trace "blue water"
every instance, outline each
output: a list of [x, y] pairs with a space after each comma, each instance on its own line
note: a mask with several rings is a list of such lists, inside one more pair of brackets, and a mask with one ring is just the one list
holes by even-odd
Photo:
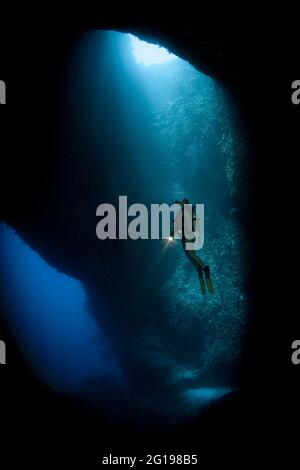
[[[0, 234], [1, 258], [0, 275], [8, 321], [26, 357], [36, 372], [47, 384], [60, 390], [73, 390], [86, 382], [85, 395], [93, 389], [97, 399], [103, 383], [101, 379], [91, 384], [93, 378], [105, 377], [119, 384], [132, 380], [133, 389], [151, 391], [155, 383], [156, 391], [168, 389], [168, 400], [172, 401], [172, 391], [182, 389], [185, 402], [197, 406], [221, 396], [234, 388], [235, 373], [238, 368], [247, 321], [247, 296], [245, 290], [245, 279], [247, 275], [247, 255], [244, 235], [239, 224], [239, 198], [236, 181], [243, 176], [238, 162], [242, 162], [245, 144], [224, 91], [211, 79], [180, 58], [170, 58], [166, 52], [146, 49], [150, 55], [143, 57], [143, 47], [138, 43], [138, 51], [133, 49], [131, 35], [114, 32], [92, 31], [84, 34], [75, 47], [62, 79], [55, 145], [59, 167], [52, 186], [56, 189], [47, 202], [56, 201], [50, 212], [56, 215], [67, 234], [77, 233], [70, 254], [79, 253], [78, 272], [83, 265], [87, 286], [50, 266], [9, 227], [4, 225]], [[127, 195], [130, 203], [171, 203], [186, 196], [191, 203], [205, 203], [205, 244], [200, 256], [210, 267], [216, 294], [201, 296], [198, 275], [178, 243], [167, 244], [163, 241], [116, 241], [115, 245], [103, 245], [95, 236], [97, 205], [104, 202], [116, 203], [119, 195]], [[53, 250], [52, 241], [59, 236], [57, 227], [49, 223], [48, 243], [44, 251]], [[88, 292], [93, 292], [96, 312], [92, 318], [86, 304]], [[102, 307], [102, 289], [105, 290], [106, 300]]]
[[190, 406], [198, 407], [198, 406], [203, 404], [217, 399], [231, 392], [231, 389], [227, 388], [206, 388], [202, 388], [192, 389], [188, 389], [184, 395], [186, 400]]
[[82, 284], [78, 281], [67, 276], [50, 266], [35, 252], [7, 225], [2, 224], [0, 232], [0, 281], [2, 288], [2, 298], [5, 302], [8, 322], [17, 337], [25, 356], [36, 372], [45, 382], [59, 390], [72, 390], [82, 381], [95, 376], [109, 376], [119, 381], [123, 378], [117, 361], [111, 351], [109, 342], [102, 336], [100, 331], [86, 309], [87, 298]]

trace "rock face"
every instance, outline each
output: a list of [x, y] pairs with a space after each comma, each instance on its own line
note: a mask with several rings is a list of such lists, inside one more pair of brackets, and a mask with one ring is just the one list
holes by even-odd
[[[110, 59], [110, 43], [104, 50], [105, 73], [100, 70], [102, 64], [96, 65], [93, 47], [103, 48], [107, 35], [90, 32], [81, 39], [58, 34], [54, 41], [43, 37], [45, 55], [38, 64], [33, 52], [28, 59], [33, 66], [26, 82], [28, 87], [35, 74], [39, 77], [32, 94], [30, 122], [26, 121], [26, 110], [20, 113], [19, 137], [11, 145], [12, 165], [8, 167], [6, 193], [7, 206], [3, 218], [35, 250], [55, 268], [83, 282], [90, 300], [90, 311], [110, 338], [130, 381], [136, 388], [149, 389], [167, 387], [198, 377], [197, 367], [203, 368], [203, 383], [216, 380], [217, 373], [222, 385], [228, 378], [220, 372], [224, 364], [207, 356], [212, 344], [225, 363], [230, 364], [241, 347], [236, 344], [245, 316], [245, 298], [251, 273], [250, 262], [242, 280], [237, 265], [250, 259], [252, 245], [244, 255], [238, 241], [243, 237], [247, 245], [245, 234], [253, 218], [253, 201], [249, 199], [253, 165], [252, 154], [232, 132], [227, 120], [239, 118], [241, 110], [237, 111], [236, 117], [227, 117], [212, 107], [209, 114], [214, 124], [218, 116], [222, 130], [215, 150], [225, 156], [223, 164], [217, 162], [211, 175], [211, 186], [221, 184], [228, 202], [217, 229], [221, 232], [212, 242], [205, 256], [213, 272], [217, 272], [221, 262], [224, 269], [217, 277], [220, 284], [229, 287], [208, 304], [202, 299], [194, 310], [198, 299], [195, 275], [178, 247], [165, 264], [159, 260], [151, 265], [142, 262], [145, 258], [145, 245], [141, 242], [110, 242], [101, 245], [95, 236], [95, 209], [101, 201], [111, 201], [115, 194], [126, 194], [135, 202], [141, 193], [136, 181], [137, 173], [148, 165], [138, 158], [139, 146], [128, 147], [129, 121], [124, 121], [123, 115], [129, 108], [132, 114], [140, 114], [144, 101], [135, 96], [140, 93], [137, 83], [129, 88], [123, 87], [114, 61]], [[237, 97], [248, 117], [252, 114], [244, 97], [243, 76], [246, 72], [246, 46], [236, 33], [212, 30], [199, 31], [198, 26], [183, 27], [110, 21], [106, 19], [99, 27], [116, 29], [138, 33], [145, 39], [154, 39], [225, 85], [226, 89], [224, 100], [229, 102]], [[182, 123], [191, 118], [188, 102], [173, 101], [154, 117], [162, 139], [171, 140], [176, 147], [174, 117], [183, 112]], [[214, 136], [198, 135], [197, 130], [185, 139], [190, 142], [180, 152], [188, 162], [193, 161], [193, 170], [201, 171], [201, 163], [196, 157], [209, 143], [204, 140]], [[164, 195], [158, 190], [157, 197], [169, 195], [173, 197], [195, 184], [198, 174], [186, 172], [184, 185], [167, 187]], [[135, 133], [140, 147], [150, 124], [143, 117]], [[210, 224], [216, 232], [213, 221], [223, 210], [219, 201], [214, 201]], [[234, 332], [228, 340], [233, 342], [221, 351], [223, 330]], [[146, 260], [157, 257], [157, 244], [152, 242], [147, 249]], [[151, 202], [151, 192], [144, 191], [144, 203]], [[73, 46], [80, 58], [80, 62], [73, 61]], [[197, 345], [197, 332], [201, 332], [204, 341]], [[195, 109], [195, 95], [190, 97], [190, 105]], [[199, 364], [190, 358], [196, 354], [200, 359]], [[215, 105], [204, 98], [206, 108]], [[149, 157], [157, 149], [147, 149]], [[123, 171], [119, 171], [121, 151]], [[124, 66], [125, 77], [131, 66]], [[91, 44], [90, 53], [86, 54], [87, 44]], [[101, 314], [104, 304], [108, 315]], [[18, 198], [8, 197], [17, 191]], [[97, 71], [87, 75], [87, 69]], [[190, 122], [186, 122], [186, 129], [190, 130]], [[101, 85], [97, 96], [97, 82]], [[236, 271], [231, 272], [231, 261]], [[235, 297], [235, 305], [229, 300]], [[226, 318], [221, 314], [225, 308]], [[103, 109], [108, 111], [103, 118]], [[197, 197], [197, 191], [191, 197]]]

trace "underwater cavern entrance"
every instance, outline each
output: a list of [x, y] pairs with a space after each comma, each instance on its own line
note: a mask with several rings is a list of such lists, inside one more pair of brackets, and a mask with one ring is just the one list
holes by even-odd
[[[58, 165], [49, 189], [48, 211], [40, 219], [41, 223], [53, 214], [59, 223], [50, 230], [47, 251], [54, 266], [56, 250], [63, 252], [65, 270], [82, 282], [90, 302], [89, 312], [112, 344], [112, 348], [136, 402], [145, 397], [165, 396], [177, 402], [178, 395], [194, 401], [206, 396], [211, 399], [239, 385], [236, 378], [241, 352], [241, 341], [247, 321], [247, 298], [244, 285], [247, 267], [247, 251], [238, 218], [239, 210], [236, 181], [241, 177], [239, 162], [247, 149], [242, 130], [237, 126], [234, 113], [228, 104], [224, 90], [214, 81], [180, 58], [171, 56], [165, 51], [157, 56], [153, 52], [146, 57], [141, 46], [136, 58], [138, 41], [128, 34], [101, 30], [84, 33], [73, 50], [61, 83], [61, 101], [58, 106], [53, 149]], [[96, 208], [101, 202], [116, 203], [120, 195], [127, 195], [129, 203], [141, 202], [146, 205], [165, 202], [170, 203], [186, 196], [191, 202], [205, 204], [205, 242], [201, 253], [210, 267], [216, 290], [214, 297], [202, 297], [196, 273], [178, 243], [167, 244], [159, 240], [110, 240], [99, 243], [95, 236]], [[109, 381], [102, 378], [95, 386], [91, 379], [79, 384], [81, 394], [88, 400], [96, 386], [98, 396]], [[51, 230], [63, 233], [62, 248], [50, 243], [57, 238]], [[199, 389], [211, 392], [201, 394]]]

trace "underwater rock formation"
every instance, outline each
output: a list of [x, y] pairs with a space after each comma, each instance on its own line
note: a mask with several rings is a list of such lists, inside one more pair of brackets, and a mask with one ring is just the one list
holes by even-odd
[[[23, 181], [19, 183], [24, 192], [24, 207], [13, 206], [5, 220], [35, 250], [57, 269], [81, 281], [84, 285], [90, 301], [89, 310], [110, 339], [133, 388], [148, 391], [173, 390], [188, 383], [226, 385], [235, 383], [236, 359], [241, 353], [240, 343], [247, 310], [246, 288], [249, 251], [245, 252], [245, 229], [240, 218], [241, 212], [249, 220], [252, 208], [248, 204], [251, 156], [236, 128], [235, 118], [228, 114], [229, 98], [213, 81], [200, 75], [188, 65], [178, 65], [174, 72], [182, 74], [182, 89], [170, 89], [164, 96], [166, 101], [149, 116], [143, 113], [147, 100], [142, 94], [138, 80], [127, 86], [133, 59], [119, 73], [120, 59], [110, 55], [116, 44], [128, 58], [128, 44], [110, 43], [104, 33], [92, 32], [85, 36], [77, 51], [78, 62], [72, 57], [70, 69], [64, 72], [60, 89], [60, 77], [55, 76], [55, 105], [44, 123], [36, 124], [34, 140], [24, 137], [29, 159], [23, 165]], [[160, 242], [150, 241], [147, 246], [141, 241], [114, 241], [101, 246], [95, 235], [95, 209], [101, 201], [110, 202], [118, 194], [127, 194], [134, 202], [142, 196], [145, 202], [171, 202], [182, 194], [197, 202], [203, 202], [209, 206], [206, 226], [207, 240], [203, 255], [210, 266], [218, 294], [213, 299], [201, 298], [196, 273], [184, 256], [179, 245], [163, 251]], [[174, 40], [165, 41], [177, 53], [224, 80], [228, 86], [238, 78], [232, 79], [231, 60], [224, 62], [229, 44], [225, 42], [222, 60], [215, 50], [222, 47], [218, 37], [207, 48], [204, 40], [191, 48], [191, 54], [184, 53], [188, 48], [185, 37], [174, 33]], [[96, 50], [104, 46], [105, 73], [95, 62]], [[155, 133], [156, 141], [145, 148], [145, 138]], [[39, 116], [43, 109], [37, 98], [32, 105]], [[138, 116], [138, 120], [130, 122], [131, 116]], [[43, 63], [40, 67], [47, 71], [47, 65]], [[137, 142], [130, 143], [133, 134]], [[56, 117], [59, 125], [52, 125]], [[102, 314], [104, 304], [107, 314]], [[16, 154], [19, 146], [14, 143]]]

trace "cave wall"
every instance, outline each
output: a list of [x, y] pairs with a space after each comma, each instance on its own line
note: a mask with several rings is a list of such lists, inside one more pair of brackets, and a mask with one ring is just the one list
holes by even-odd
[[[96, 175], [94, 164], [87, 160], [81, 167], [69, 165], [70, 153], [66, 152], [55, 157], [56, 130], [53, 126], [60, 98], [59, 89], [65, 63], [69, 60], [71, 52], [79, 37], [78, 33], [57, 30], [55, 35], [46, 30], [36, 32], [35, 36], [27, 37], [22, 45], [15, 45], [20, 70], [26, 67], [28, 73], [16, 87], [11, 105], [16, 105], [22, 98], [25, 87], [30, 98], [30, 118], [25, 107], [18, 111], [17, 117], [11, 115], [11, 124], [14, 117], [18, 138], [10, 142], [10, 157], [7, 162], [5, 183], [2, 188], [5, 201], [2, 219], [15, 229], [20, 236], [52, 266], [71, 276], [84, 281], [90, 286], [90, 297], [96, 311], [98, 301], [94, 293], [103, 294], [114, 280], [114, 276], [109, 267], [109, 251], [101, 254], [90, 239], [95, 227], [78, 220], [78, 230], [73, 231], [76, 207], [73, 203], [70, 191], [61, 184], [65, 175], [59, 171], [65, 166], [72, 169], [68, 177], [71, 183], [77, 182], [80, 190], [82, 175]], [[199, 28], [199, 24], [157, 24], [151, 22], [117, 21], [108, 18], [94, 22], [94, 27], [132, 32], [147, 40], [157, 41], [179, 56], [186, 59], [202, 71], [209, 74], [222, 85], [237, 107], [237, 119], [243, 120], [250, 135], [253, 131], [252, 122], [253, 103], [247, 93], [250, 77], [254, 76], [250, 59], [253, 50], [249, 45], [247, 36], [242, 31], [213, 28]], [[240, 215], [241, 223], [246, 229], [252, 224], [255, 206], [253, 198], [249, 199], [248, 183], [254, 174], [254, 149], [245, 157], [252, 159], [250, 164], [242, 160], [236, 163], [236, 167], [251, 169], [245, 178], [239, 178], [237, 193], [243, 209]], [[126, 330], [120, 327], [119, 315], [116, 307], [115, 314], [104, 327], [122, 345], [121, 337], [130, 334], [132, 324], [128, 313]], [[99, 278], [97, 266], [100, 261], [107, 276]], [[37, 36], [42, 46], [42, 54], [38, 55], [35, 48]], [[95, 260], [95, 269], [85, 262], [87, 258]], [[132, 365], [134, 357], [129, 355], [125, 360]], [[142, 367], [138, 362], [134, 374]], [[72, 219], [72, 224], [68, 224], [68, 213]], [[126, 291], [125, 282], [119, 289]], [[89, 209], [91, 215], [95, 207], [91, 205]], [[62, 201], [66, 210], [62, 211]]]

